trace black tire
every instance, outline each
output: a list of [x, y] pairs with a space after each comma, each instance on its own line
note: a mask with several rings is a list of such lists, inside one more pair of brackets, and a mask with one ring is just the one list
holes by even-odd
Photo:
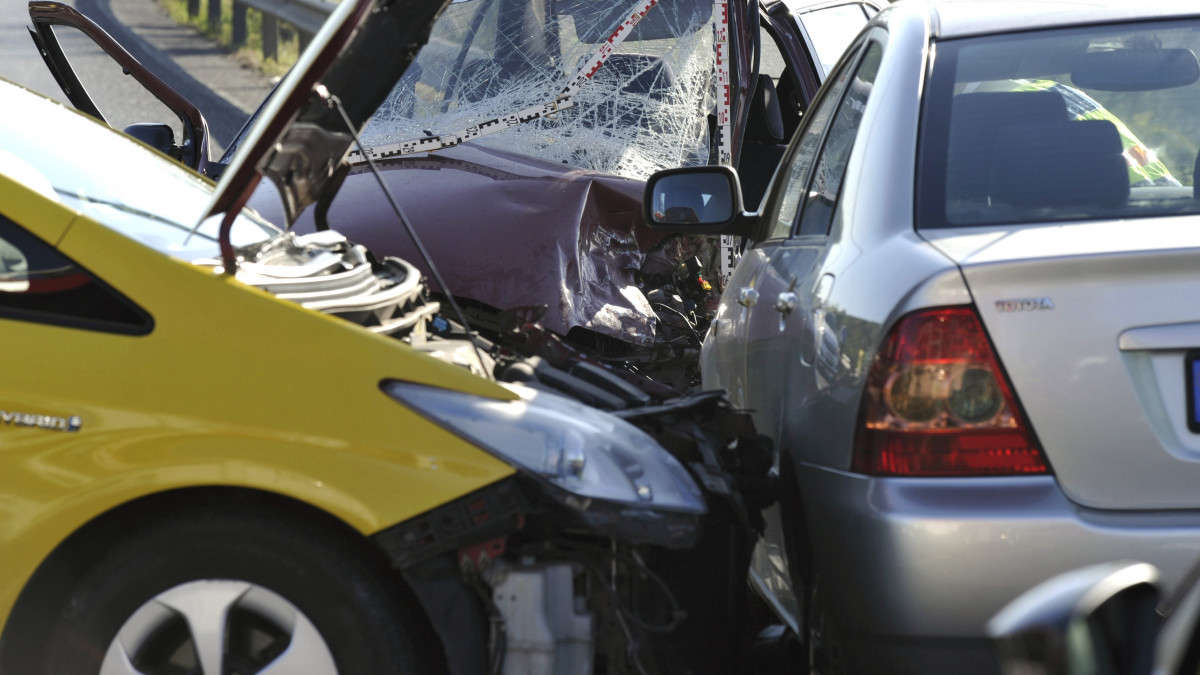
[[815, 564], [805, 508], [798, 489], [799, 481], [791, 457], [785, 452], [781, 457], [779, 494], [782, 524], [789, 535], [784, 542], [792, 583], [803, 602], [801, 609], [803, 623], [800, 638], [805, 649], [808, 675], [845, 675], [849, 670], [844, 638], [829, 613], [824, 596], [826, 592]]
[[[425, 627], [418, 604], [383, 563], [355, 535], [312, 525], [296, 518], [269, 517], [224, 510], [201, 511], [152, 520], [112, 544], [79, 578], [45, 636], [36, 672], [48, 675], [90, 675], [116, 673], [215, 675], [249, 675], [288, 658], [294, 664], [303, 649], [304, 672], [350, 674], [432, 673], [426, 652], [429, 640], [418, 639]], [[224, 635], [224, 639], [195, 639], [186, 618], [199, 618]], [[137, 669], [118, 667], [122, 646]], [[223, 654], [223, 665], [214, 668], [214, 651]]]
[[805, 639], [808, 655], [808, 671], [810, 675], [843, 675], [848, 672], [845, 660], [844, 648], [838, 628], [829, 615], [824, 603], [823, 592], [819, 579], [814, 579], [807, 601], [807, 635]]

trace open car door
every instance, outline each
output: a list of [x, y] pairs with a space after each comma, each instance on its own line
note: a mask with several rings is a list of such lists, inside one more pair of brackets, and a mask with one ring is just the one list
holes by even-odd
[[[28, 11], [33, 24], [30, 33], [39, 51], [67, 99], [79, 110], [142, 141], [202, 173], [206, 173], [209, 157], [207, 124], [200, 110], [146, 68], [99, 26], [70, 6], [47, 0], [31, 0]], [[135, 81], [92, 95], [82, 83], [76, 73], [114, 67], [113, 62]], [[123, 103], [119, 109], [110, 103], [119, 100]], [[137, 115], [135, 119], [118, 119], [132, 115]]]

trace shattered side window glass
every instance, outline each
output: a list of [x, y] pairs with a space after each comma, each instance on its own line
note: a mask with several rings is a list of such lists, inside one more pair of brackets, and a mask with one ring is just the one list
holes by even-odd
[[854, 76], [847, 85], [847, 92], [843, 99], [816, 163], [798, 228], [797, 235], [827, 234], [831, 225], [851, 152], [857, 138], [857, 133], [881, 62], [882, 50], [878, 43], [871, 43]]
[[[608, 40], [643, 3], [632, 0], [464, 0], [452, 3], [433, 28], [430, 41], [364, 131], [364, 143], [373, 148], [404, 145], [403, 154], [431, 149], [409, 142], [435, 135], [617, 175], [641, 179], [662, 168], [709, 163], [709, 116], [714, 107], [713, 3], [709, 0], [661, 0], [653, 5], [602, 65], [569, 96], [570, 107], [555, 110], [555, 101], [606, 52]], [[534, 107], [546, 114], [521, 114]], [[481, 127], [495, 131], [499, 132], [479, 135]]]
[[766, 240], [789, 236], [806, 195], [807, 180], [812, 170], [813, 162], [830, 119], [838, 105], [851, 73], [851, 64], [847, 64], [828, 82], [824, 95], [806, 116], [806, 124], [803, 128], [801, 137], [790, 158], [786, 159], [786, 178], [776, 196], [766, 212], [765, 222], [770, 223], [765, 235]]

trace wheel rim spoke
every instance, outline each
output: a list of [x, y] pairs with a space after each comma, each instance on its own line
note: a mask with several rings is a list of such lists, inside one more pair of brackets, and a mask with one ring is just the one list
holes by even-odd
[[330, 652], [323, 639], [313, 624], [301, 614], [297, 614], [289, 646], [286, 651], [260, 671], [259, 675], [336, 675], [337, 671]]
[[248, 583], [232, 581], [217, 581], [213, 580], [193, 583], [171, 589], [158, 596], [157, 601], [181, 614], [188, 624], [203, 675], [222, 675], [225, 652], [226, 627], [230, 609], [252, 587]]
[[118, 638], [108, 650], [100, 668], [99, 675], [145, 675], [141, 671], [137, 670], [131, 661], [124, 644]]
[[105, 654], [99, 675], [143, 675], [182, 668], [205, 675], [224, 675], [227, 669], [266, 675], [337, 675], [337, 670], [330, 649], [315, 625], [292, 603], [272, 590], [246, 582], [229, 580], [196, 580], [181, 584], [159, 594], [145, 603], [126, 620]]

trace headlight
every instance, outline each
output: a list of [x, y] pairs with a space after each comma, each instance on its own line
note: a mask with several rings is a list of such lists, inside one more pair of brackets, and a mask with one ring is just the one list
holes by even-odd
[[519, 400], [503, 401], [419, 385], [393, 381], [384, 383], [383, 388], [391, 397], [508, 463], [532, 473], [575, 496], [628, 506], [690, 514], [703, 514], [707, 510], [699, 487], [678, 460], [647, 434], [617, 417], [560, 396], [518, 385], [503, 385], [520, 396]]

